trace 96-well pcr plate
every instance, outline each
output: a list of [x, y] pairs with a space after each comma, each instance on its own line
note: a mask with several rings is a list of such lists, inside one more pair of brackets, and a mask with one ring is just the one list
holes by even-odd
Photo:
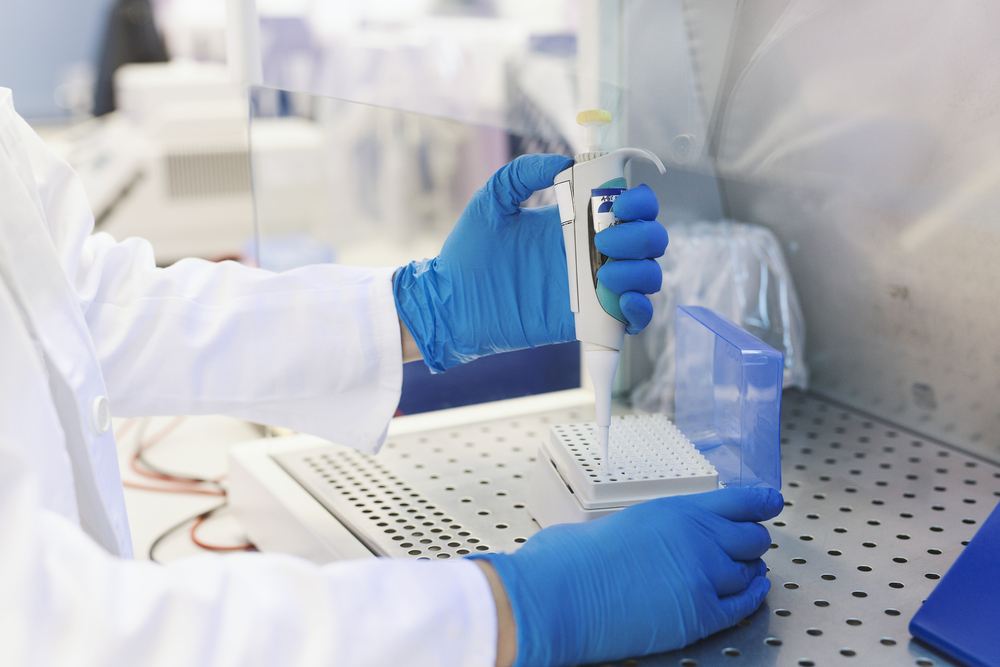
[[602, 461], [593, 422], [552, 426], [550, 442], [543, 444], [543, 452], [554, 464], [584, 509], [621, 507], [657, 497], [703, 492], [718, 489], [718, 473], [712, 465], [662, 413], [613, 417], [610, 427], [608, 461]]

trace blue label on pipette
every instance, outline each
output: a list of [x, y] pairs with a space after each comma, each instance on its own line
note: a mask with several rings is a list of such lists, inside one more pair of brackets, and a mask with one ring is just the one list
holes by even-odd
[[616, 198], [622, 193], [626, 191], [626, 188], [596, 188], [591, 191], [592, 196], [591, 201], [593, 216], [594, 229], [596, 233], [620, 223], [614, 215], [612, 211], [613, 204]]
[[[617, 219], [612, 210], [614, 202], [627, 188], [621, 187], [604, 187], [591, 190], [591, 204], [593, 225], [595, 234], [623, 222]], [[624, 323], [626, 320], [620, 309], [619, 296], [611, 291], [602, 283], [598, 281], [595, 286], [598, 299], [605, 311], [613, 317]], [[615, 261], [600, 255], [601, 263]]]

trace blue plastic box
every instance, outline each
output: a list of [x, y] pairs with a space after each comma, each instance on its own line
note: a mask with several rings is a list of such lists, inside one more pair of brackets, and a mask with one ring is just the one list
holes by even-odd
[[704, 307], [682, 306], [675, 311], [676, 339], [675, 424], [716, 468], [721, 486], [769, 486], [781, 490], [780, 452], [780, 413], [783, 373], [783, 355], [779, 352], [718, 313]]

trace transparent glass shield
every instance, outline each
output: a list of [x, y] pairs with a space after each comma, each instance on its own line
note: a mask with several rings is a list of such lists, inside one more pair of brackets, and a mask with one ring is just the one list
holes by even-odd
[[323, 262], [372, 267], [401, 265], [413, 260], [436, 255], [467, 202], [492, 174], [518, 153], [518, 140], [500, 129], [466, 124], [417, 113], [303, 93], [257, 86], [250, 88], [252, 160], [261, 267], [280, 271], [304, 264]]
[[[305, 0], [290, 3], [273, 0], [230, 0], [230, 58], [243, 64], [247, 80], [264, 86], [405, 111], [506, 131], [549, 144], [563, 145], [569, 154], [586, 151], [584, 138], [574, 123], [577, 110], [600, 107], [619, 117], [624, 99], [622, 29], [626, 2], [562, 0], [550, 2], [452, 0], [401, 2], [394, 0]], [[621, 145], [621, 124], [608, 129], [604, 142], [612, 149]]]

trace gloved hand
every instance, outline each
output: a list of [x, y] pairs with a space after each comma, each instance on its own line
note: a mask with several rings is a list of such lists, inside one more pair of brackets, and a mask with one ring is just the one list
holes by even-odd
[[656, 220], [658, 213], [658, 200], [648, 185], [642, 184], [619, 195], [613, 204], [612, 211], [617, 218], [630, 224], [615, 225], [595, 235], [595, 245], [600, 252], [615, 261], [606, 263], [597, 271], [598, 279], [612, 292], [619, 295], [619, 306], [626, 319], [626, 332], [635, 335], [648, 325], [652, 317], [653, 311], [651, 302], [645, 295], [659, 291], [662, 281], [662, 270], [654, 259], [663, 255], [668, 242], [667, 230]]
[[[521, 156], [501, 169], [473, 196], [436, 259], [416, 261], [398, 269], [394, 278], [394, 294], [398, 314], [413, 337], [428, 367], [435, 373], [489, 354], [575, 340], [575, 325], [570, 307], [565, 253], [560, 220], [556, 206], [528, 209], [519, 207], [534, 192], [551, 186], [555, 175], [573, 164], [571, 158], [555, 155]], [[602, 274], [602, 282], [621, 297], [621, 308], [629, 322], [626, 330], [635, 334], [649, 323], [653, 308], [644, 294], [658, 291], [662, 277], [661, 269], [649, 258], [662, 255], [667, 243], [667, 232], [654, 219], [658, 209], [654, 193], [642, 185], [619, 196], [614, 208], [619, 219], [649, 219], [653, 222], [620, 225], [596, 235], [599, 250], [610, 257], [622, 258], [621, 266]]]
[[759, 607], [770, 587], [762, 557], [771, 541], [767, 529], [755, 522], [775, 517], [783, 507], [782, 495], [771, 488], [728, 488], [703, 494], [663, 498], [636, 505], [604, 518], [580, 524], [562, 524], [540, 531], [513, 554], [491, 554], [474, 557], [490, 560], [506, 589], [517, 626], [517, 656], [514, 667], [563, 666], [616, 660], [677, 649], [738, 622]]

